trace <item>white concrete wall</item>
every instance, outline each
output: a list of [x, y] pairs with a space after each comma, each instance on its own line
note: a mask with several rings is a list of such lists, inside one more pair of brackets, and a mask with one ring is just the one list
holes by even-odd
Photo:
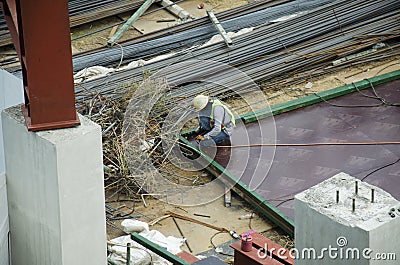
[[[4, 70], [0, 69], [0, 112], [5, 109], [12, 106], [19, 104], [23, 102], [23, 85], [22, 80], [16, 77]], [[3, 141], [2, 137], [3, 133], [2, 134], [1, 116], [0, 118], [0, 173], [5, 172], [4, 163], [4, 152]]]
[[0, 265], [7, 265], [9, 264], [8, 241], [8, 233], [9, 229], [8, 216], [7, 195], [6, 190], [6, 180], [5, 175], [4, 173], [0, 173]]
[[28, 132], [26, 128], [20, 107], [16, 106], [3, 111], [3, 130], [5, 142], [6, 162], [6, 170], [10, 224], [12, 261], [13, 265], [74, 265], [78, 264], [93, 265], [103, 265], [107, 264], [106, 255], [106, 239], [101, 134], [101, 127], [80, 115], [81, 125], [73, 128], [36, 132]]
[[[376, 265], [380, 264], [391, 265], [399, 264], [400, 256], [400, 209], [400, 203], [388, 193], [379, 188], [358, 180], [346, 174], [341, 173], [295, 196], [295, 247], [299, 251], [314, 249], [317, 254], [317, 258], [296, 260], [296, 265], [334, 265], [338, 264], [367, 265]], [[378, 260], [374, 258], [376, 253], [396, 253], [396, 260]], [[375, 202], [371, 204], [371, 189], [375, 189]], [[359, 259], [351, 254], [353, 250], [360, 254]], [[336, 203], [336, 190], [339, 190], [339, 203]], [[365, 250], [372, 259], [368, 259], [362, 255]], [[358, 181], [358, 194], [355, 193], [355, 181]], [[352, 211], [352, 201], [355, 197], [355, 212]], [[392, 208], [396, 210], [393, 218], [389, 214]], [[368, 253], [368, 249], [372, 249], [373, 253]], [[322, 248], [327, 248], [323, 254]], [[331, 254], [327, 253], [331, 248]]]
[[[8, 248], [8, 236], [9, 228], [8, 215], [7, 196], [5, 171], [4, 158], [3, 137], [1, 121], [1, 116], [0, 119], [0, 265], [9, 265]], [[11, 74], [1, 69], [0, 70], [0, 112], [4, 109], [14, 105], [19, 104], [23, 102], [23, 87], [22, 80], [17, 78]]]

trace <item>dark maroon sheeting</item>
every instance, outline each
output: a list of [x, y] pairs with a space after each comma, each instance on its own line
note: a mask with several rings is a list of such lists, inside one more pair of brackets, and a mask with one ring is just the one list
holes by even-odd
[[[271, 168], [268, 172], [271, 162], [274, 148], [270, 147], [236, 148], [231, 149], [232, 155], [227, 168], [231, 173], [254, 188], [249, 179], [262, 179], [261, 185], [257, 185], [255, 191], [276, 206], [290, 218], [294, 219], [294, 200], [282, 203], [282, 200], [290, 199], [296, 194], [340, 172], [345, 172], [355, 177], [360, 178], [377, 168], [397, 160], [400, 156], [400, 146], [395, 144], [390, 146], [330, 146], [308, 147], [277, 147]], [[351, 142], [392, 141], [400, 141], [400, 108], [392, 106], [345, 108], [332, 106], [323, 102], [283, 114], [274, 117], [276, 126], [277, 143]], [[271, 118], [260, 120], [260, 126], [256, 123], [252, 123], [245, 126], [241, 125], [235, 130], [232, 140], [233, 145], [242, 144], [247, 141], [251, 143], [272, 142], [274, 138], [274, 127]], [[400, 200], [400, 162], [396, 164], [381, 170], [368, 177], [366, 181], [387, 191]], [[379, 100], [371, 99], [356, 92], [328, 101], [332, 103], [342, 105], [366, 105], [379, 104]], [[400, 103], [400, 79], [377, 87], [376, 92], [382, 97], [393, 103]], [[362, 92], [372, 96], [371, 89]], [[245, 136], [246, 130], [250, 137]]]

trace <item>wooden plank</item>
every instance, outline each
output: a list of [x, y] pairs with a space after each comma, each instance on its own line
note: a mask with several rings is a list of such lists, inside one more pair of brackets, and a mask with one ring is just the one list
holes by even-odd
[[114, 35], [118, 28], [118, 25], [117, 25], [115, 26], [111, 29], [109, 36], [107, 37], [110, 38]]

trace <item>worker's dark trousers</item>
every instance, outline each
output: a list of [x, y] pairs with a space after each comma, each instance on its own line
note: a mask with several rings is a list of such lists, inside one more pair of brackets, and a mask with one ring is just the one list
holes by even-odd
[[[217, 145], [226, 145], [229, 141], [230, 140], [230, 136], [223, 131], [222, 131], [217, 135], [215, 136], [211, 139], [207, 139], [200, 142], [200, 145], [205, 147]], [[201, 116], [199, 119], [200, 134], [204, 135], [205, 134], [212, 130], [211, 126], [210, 125], [210, 119], [209, 117]]]

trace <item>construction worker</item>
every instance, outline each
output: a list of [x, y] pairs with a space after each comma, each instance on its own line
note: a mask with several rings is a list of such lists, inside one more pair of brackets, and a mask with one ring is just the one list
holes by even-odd
[[193, 100], [193, 105], [198, 112], [199, 126], [196, 132], [198, 134], [195, 139], [200, 141], [200, 145], [207, 147], [207, 146], [220, 145], [225, 145], [230, 142], [230, 137], [235, 126], [235, 120], [234, 116], [229, 107], [217, 99], [210, 99], [210, 97], [203, 95], [197, 95]]

